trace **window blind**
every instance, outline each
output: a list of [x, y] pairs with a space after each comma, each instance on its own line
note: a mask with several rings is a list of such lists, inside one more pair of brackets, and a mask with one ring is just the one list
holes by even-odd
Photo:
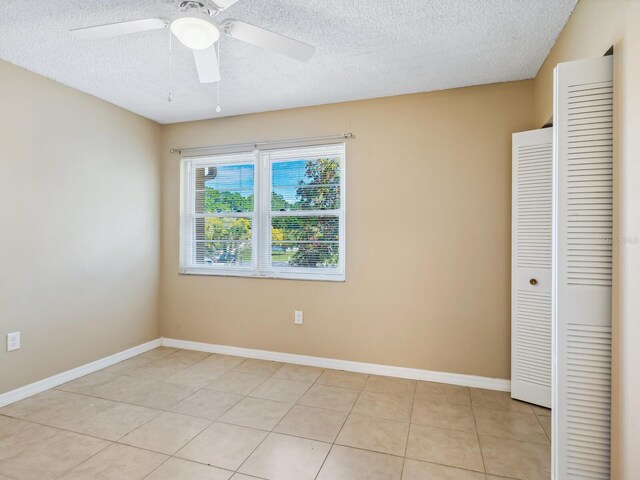
[[254, 154], [238, 154], [198, 159], [186, 162], [184, 166], [182, 226], [181, 231], [181, 269], [241, 270], [250, 271], [255, 270], [254, 247], [255, 203], [255, 169]]

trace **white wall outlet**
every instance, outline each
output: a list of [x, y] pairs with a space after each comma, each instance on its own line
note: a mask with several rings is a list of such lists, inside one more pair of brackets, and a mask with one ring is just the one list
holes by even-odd
[[7, 334], [7, 350], [8, 352], [16, 350], [20, 348], [20, 332], [15, 332]]
[[302, 325], [303, 323], [303, 312], [301, 311], [295, 311], [294, 319], [294, 323], [297, 325]]

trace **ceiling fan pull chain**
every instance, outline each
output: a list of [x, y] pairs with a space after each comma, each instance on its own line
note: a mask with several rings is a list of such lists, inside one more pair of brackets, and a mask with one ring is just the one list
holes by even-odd
[[[216, 112], [219, 113], [221, 112], [220, 101], [220, 84], [221, 80], [219, 79], [217, 83], [217, 103]], [[217, 55], [218, 65], [220, 68], [221, 50], [221, 43], [219, 40], [217, 43]]]
[[169, 35], [169, 91], [167, 100], [170, 104], [173, 100], [172, 95], [172, 33], [170, 28], [168, 29]]

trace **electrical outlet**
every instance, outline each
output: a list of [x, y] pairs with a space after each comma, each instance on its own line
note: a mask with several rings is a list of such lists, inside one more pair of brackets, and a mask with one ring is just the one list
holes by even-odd
[[7, 334], [7, 350], [8, 352], [16, 350], [20, 348], [20, 332], [15, 332]]
[[294, 323], [297, 325], [302, 325], [303, 323], [303, 312], [301, 311], [295, 311], [294, 319]]

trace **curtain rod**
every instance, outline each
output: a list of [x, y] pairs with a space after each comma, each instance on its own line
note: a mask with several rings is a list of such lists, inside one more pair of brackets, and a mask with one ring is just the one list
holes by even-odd
[[184, 152], [193, 152], [205, 150], [230, 149], [243, 148], [251, 148], [256, 149], [262, 146], [279, 145], [297, 143], [305, 143], [319, 141], [324, 141], [344, 139], [351, 139], [355, 137], [352, 132], [337, 135], [314, 137], [297, 139], [293, 139], [269, 141], [258, 142], [208, 146], [196, 147], [174, 148], [170, 149], [170, 153], [175, 154], [181, 154]]

